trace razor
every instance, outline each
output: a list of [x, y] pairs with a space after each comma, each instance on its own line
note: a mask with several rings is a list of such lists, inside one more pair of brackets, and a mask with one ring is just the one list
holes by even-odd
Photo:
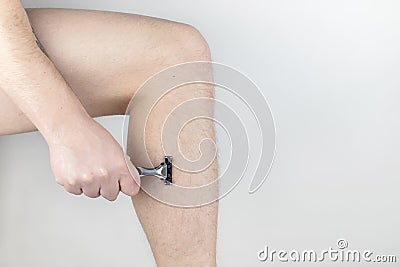
[[165, 185], [170, 185], [172, 182], [172, 156], [165, 156], [164, 158], [164, 162], [163, 162], [158, 166], [154, 168], [152, 168], [136, 167], [139, 173], [140, 177], [149, 176], [153, 176], [157, 177], [161, 180], [163, 180]]

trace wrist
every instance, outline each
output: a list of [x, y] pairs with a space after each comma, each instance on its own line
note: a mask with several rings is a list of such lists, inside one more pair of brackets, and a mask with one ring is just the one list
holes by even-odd
[[45, 139], [48, 144], [60, 144], [65, 143], [67, 139], [73, 136], [77, 137], [82, 131], [84, 129], [91, 126], [95, 122], [86, 111], [82, 107], [83, 111], [79, 107], [74, 109], [72, 113], [70, 109], [66, 109], [63, 113], [64, 108], [54, 115], [54, 120], [46, 120], [47, 123], [39, 130]]

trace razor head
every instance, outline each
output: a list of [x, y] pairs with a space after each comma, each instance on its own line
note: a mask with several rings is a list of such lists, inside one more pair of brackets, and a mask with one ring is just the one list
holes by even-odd
[[172, 183], [172, 156], [165, 156], [164, 161], [165, 167], [166, 165], [165, 172], [165, 177], [164, 184], [168, 185]]

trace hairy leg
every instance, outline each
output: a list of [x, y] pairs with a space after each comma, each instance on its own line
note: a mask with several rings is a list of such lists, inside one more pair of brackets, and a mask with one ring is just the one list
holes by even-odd
[[[139, 15], [95, 11], [56, 9], [28, 9], [27, 13], [36, 34], [49, 56], [91, 116], [96, 117], [110, 115], [124, 114], [127, 104], [137, 89], [148, 77], [170, 65], [183, 62], [186, 54], [193, 50], [196, 55], [208, 49], [197, 30], [188, 25]], [[0, 91], [0, 135], [20, 133], [37, 130], [34, 126], [15, 106], [4, 92]]]
[[[169, 66], [188, 61], [201, 60], [211, 60], [207, 44], [197, 30], [190, 26], [159, 19], [136, 15], [105, 12], [70, 10], [36, 9], [27, 12], [37, 35], [48, 55], [76, 94], [90, 115], [94, 117], [109, 115], [124, 114], [127, 104], [140, 85], [153, 74]], [[215, 252], [217, 217], [217, 203], [199, 208], [176, 208], [160, 203], [142, 192], [133, 201], [138, 215], [148, 238], [157, 262], [158, 266], [215, 266]], [[205, 86], [186, 86], [169, 94], [158, 103], [149, 118], [149, 129], [146, 133], [149, 155], [155, 165], [162, 160], [163, 153], [159, 139], [161, 124], [165, 118], [161, 115], [188, 99], [201, 96], [212, 97], [212, 88]], [[36, 130], [34, 126], [1, 90], [0, 92], [0, 135], [21, 133]], [[199, 156], [198, 143], [204, 137], [215, 138], [212, 123], [205, 121], [195, 121], [183, 130], [181, 136], [181, 148], [186, 157], [194, 159]], [[200, 185], [214, 180], [217, 176], [216, 161], [206, 171], [196, 174], [190, 174], [174, 170], [174, 178], [177, 183], [183, 185]], [[136, 146], [134, 136], [131, 132], [128, 142], [128, 152], [138, 165], [145, 162], [141, 155], [135, 155]], [[135, 117], [132, 113], [130, 129], [135, 128]], [[204, 106], [207, 110], [213, 107]]]
[[[188, 199], [203, 197], [203, 192], [197, 191], [190, 195], [185, 195], [186, 202], [181, 200], [178, 195], [173, 195], [172, 199], [164, 196], [173, 188], [165, 185], [156, 178], [150, 178], [144, 177], [142, 181], [142, 190], [133, 198], [133, 202], [154, 253], [158, 266], [215, 266], [216, 253], [217, 203], [209, 204], [202, 207], [184, 208], [178, 208], [171, 205], [193, 206], [193, 202]], [[134, 164], [141, 166], [148, 165], [141, 148], [143, 141], [146, 145], [146, 152], [149, 156], [150, 167], [156, 166], [163, 161], [164, 154], [174, 155], [174, 164], [180, 167], [185, 159], [194, 161], [202, 157], [213, 158], [214, 148], [202, 146], [200, 154], [199, 144], [205, 139], [216, 140], [212, 121], [205, 119], [195, 119], [185, 125], [182, 121], [187, 122], [186, 114], [191, 114], [189, 120], [201, 115], [212, 117], [213, 103], [201, 100], [213, 97], [213, 87], [202, 84], [194, 84], [180, 87], [168, 93], [158, 102], [151, 111], [144, 128], [135, 123], [141, 119], [137, 116], [133, 107], [130, 114], [130, 124], [128, 144], [128, 154], [132, 155]], [[176, 168], [173, 169], [173, 182], [178, 185], [192, 188], [198, 186], [209, 184], [217, 178], [217, 160], [211, 160], [212, 164], [196, 174]], [[175, 129], [182, 129], [179, 136], [169, 135], [167, 127], [163, 127], [164, 123], [168, 118]], [[146, 100], [147, 94], [139, 92], [132, 104]], [[217, 193], [215, 189], [206, 193], [209, 201], [215, 199]], [[179, 143], [179, 149], [171, 148], [164, 152], [165, 145]], [[145, 129], [145, 139], [139, 138]], [[201, 56], [209, 61], [209, 56], [205, 54]], [[181, 107], [178, 112], [172, 113], [174, 109]], [[185, 101], [193, 102], [185, 107]], [[161, 134], [164, 129], [167, 133]], [[174, 203], [175, 198], [180, 200]], [[178, 152], [183, 158], [178, 157]]]

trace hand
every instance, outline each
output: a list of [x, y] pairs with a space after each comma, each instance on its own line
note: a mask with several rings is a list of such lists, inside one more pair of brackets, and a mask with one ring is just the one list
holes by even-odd
[[133, 196], [138, 193], [140, 185], [140, 178], [136, 168], [132, 164], [128, 156], [125, 155], [121, 147], [108, 131], [91, 118], [83, 123], [77, 123], [77, 126], [84, 125], [81, 129], [70, 129], [62, 131], [58, 134], [58, 138], [49, 143], [51, 167], [56, 178], [57, 183], [61, 185], [69, 192], [73, 194], [79, 195], [83, 193], [88, 197], [95, 198], [101, 195], [108, 200], [113, 201], [116, 199], [120, 191], [129, 196]]

